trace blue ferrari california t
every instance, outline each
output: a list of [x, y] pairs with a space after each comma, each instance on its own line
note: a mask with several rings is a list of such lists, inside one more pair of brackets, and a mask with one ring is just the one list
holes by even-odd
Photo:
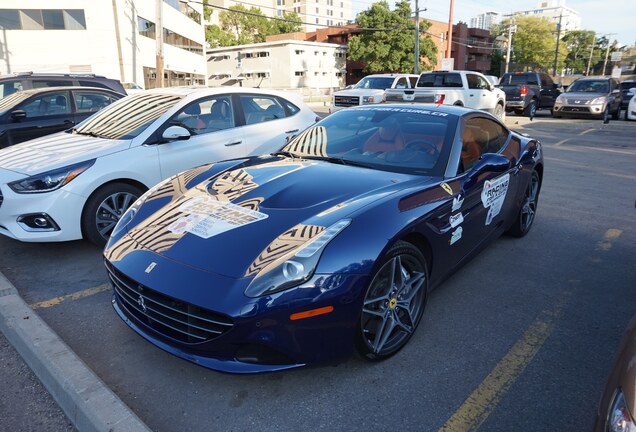
[[422, 317], [429, 292], [503, 232], [522, 238], [534, 222], [543, 172], [542, 148], [538, 141], [513, 132], [488, 113], [458, 107], [415, 105], [388, 105], [341, 110], [299, 134], [275, 154], [230, 160], [192, 169], [161, 182], [138, 199], [120, 219], [104, 251], [106, 267], [114, 289], [113, 306], [122, 319], [145, 339], [180, 357], [206, 367], [226, 372], [247, 373], [279, 370], [310, 364], [335, 364], [349, 357], [355, 348], [367, 360], [382, 360], [394, 355], [410, 340]]

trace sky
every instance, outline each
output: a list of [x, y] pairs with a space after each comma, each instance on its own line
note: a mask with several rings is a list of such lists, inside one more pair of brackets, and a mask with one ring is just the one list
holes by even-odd
[[[636, 45], [636, 0], [565, 0], [564, 5], [578, 12], [581, 17], [581, 26], [583, 30], [591, 30], [596, 31], [598, 36], [609, 33], [617, 33], [609, 37], [613, 40], [617, 39], [621, 45]], [[470, 19], [481, 13], [492, 11], [502, 14], [517, 11], [535, 9], [539, 4], [541, 0], [454, 0], [453, 22], [463, 21], [470, 24]], [[427, 8], [427, 11], [419, 13], [421, 17], [439, 21], [448, 21], [450, 0], [419, 0], [419, 9]], [[352, 0], [352, 7], [355, 15], [359, 11], [367, 9], [375, 0]], [[413, 10], [415, 0], [411, 0]], [[391, 8], [395, 2], [390, 0]]]

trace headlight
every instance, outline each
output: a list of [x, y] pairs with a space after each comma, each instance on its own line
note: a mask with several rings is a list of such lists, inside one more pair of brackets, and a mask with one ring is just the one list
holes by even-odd
[[609, 414], [607, 428], [608, 432], [632, 432], [636, 431], [636, 426], [633, 421], [624, 398], [623, 392], [619, 389], [618, 389], [614, 398]]
[[373, 96], [364, 96], [363, 99], [363, 103], [367, 104], [372, 103], [374, 103], [375, 99]]
[[607, 99], [605, 96], [601, 96], [594, 99], [589, 103], [592, 105], [603, 104], [605, 103]]
[[40, 174], [29, 177], [25, 179], [9, 183], [8, 186], [15, 192], [20, 194], [39, 193], [43, 193], [56, 190], [67, 184], [94, 164], [95, 159], [53, 170]]
[[555, 103], [565, 103], [566, 97], [564, 95], [560, 95], [556, 98]]
[[338, 222], [332, 225], [320, 234], [299, 249], [292, 252], [283, 263], [271, 270], [267, 270], [265, 274], [257, 274], [245, 291], [245, 294], [250, 297], [258, 297], [287, 289], [300, 284], [310, 278], [314, 272], [322, 252], [328, 243], [350, 224], [350, 220], [346, 219]]

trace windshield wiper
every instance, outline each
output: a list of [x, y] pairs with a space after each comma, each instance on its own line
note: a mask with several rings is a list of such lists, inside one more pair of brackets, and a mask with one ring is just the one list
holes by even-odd
[[328, 156], [304, 156], [305, 159], [321, 160], [342, 165], [369, 168], [373, 167], [373, 165], [362, 162], [356, 161], [350, 159], [346, 159], [338, 157]]
[[69, 132], [76, 134], [83, 135], [100, 138], [105, 138], [107, 139], [109, 137], [91, 131], [87, 132], [79, 131], [75, 128], [73, 128], [69, 130], [71, 131]]
[[277, 155], [289, 157], [293, 159], [293, 158], [297, 158], [301, 157], [301, 156], [291, 152], [287, 151], [279, 151], [272, 154], [277, 156], [279, 156]]

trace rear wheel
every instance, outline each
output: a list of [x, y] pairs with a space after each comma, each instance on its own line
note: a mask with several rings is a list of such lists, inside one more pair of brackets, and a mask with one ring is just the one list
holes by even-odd
[[526, 107], [524, 110], [524, 115], [532, 119], [535, 115], [536, 113], [537, 105], [535, 100], [532, 100]]
[[373, 277], [365, 296], [358, 325], [356, 347], [363, 357], [372, 361], [383, 360], [395, 354], [404, 347], [418, 326], [425, 308], [428, 283], [428, 276], [426, 260], [422, 253], [411, 243], [398, 241], [391, 248], [382, 260], [382, 264]]
[[116, 224], [127, 209], [142, 195], [142, 191], [137, 187], [124, 183], [112, 183], [103, 186], [95, 191], [88, 199], [83, 211], [81, 221], [82, 231], [84, 238], [98, 246], [104, 246]]
[[515, 237], [523, 237], [529, 232], [533, 224], [535, 218], [537, 207], [540, 188], [540, 178], [537, 172], [533, 171], [532, 175], [527, 187], [524, 198], [523, 204], [515, 221], [508, 231], [509, 234]]

